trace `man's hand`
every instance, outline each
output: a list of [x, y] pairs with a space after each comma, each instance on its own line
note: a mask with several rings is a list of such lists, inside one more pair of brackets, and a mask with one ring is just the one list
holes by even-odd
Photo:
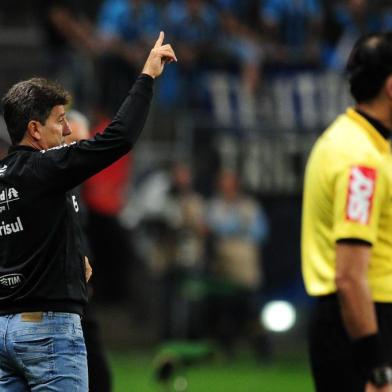
[[90, 279], [92, 275], [92, 269], [90, 263], [89, 265], [89, 260], [87, 256], [86, 255], [84, 259], [85, 261], [85, 275], [86, 281], [87, 283]]
[[164, 32], [161, 30], [159, 37], [149, 55], [143, 69], [142, 73], [146, 74], [154, 78], [158, 77], [162, 72], [166, 63], [170, 63], [177, 60], [174, 52], [170, 44], [163, 45], [164, 36]]

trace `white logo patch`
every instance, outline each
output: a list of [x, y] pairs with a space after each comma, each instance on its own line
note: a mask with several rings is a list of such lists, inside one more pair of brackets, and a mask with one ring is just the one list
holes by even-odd
[[6, 188], [1, 191], [0, 192], [0, 213], [6, 210], [6, 209], [9, 210], [10, 208], [10, 203], [14, 201], [19, 200], [19, 192], [14, 188]]
[[72, 195], [72, 199], [75, 212], [79, 213], [77, 212], [79, 212], [79, 206], [75, 195]]
[[6, 171], [8, 166], [6, 165], [4, 165], [4, 166], [0, 168], [0, 177], [4, 176], [4, 175]]
[[0, 277], [0, 285], [4, 286], [4, 287], [13, 289], [21, 285], [24, 279], [24, 276], [21, 274], [7, 274], [9, 275], [4, 275]]

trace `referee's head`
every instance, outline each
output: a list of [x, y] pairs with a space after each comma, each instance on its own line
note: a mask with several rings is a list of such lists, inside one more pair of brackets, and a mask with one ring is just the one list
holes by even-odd
[[386, 91], [392, 101], [392, 65], [392, 32], [380, 33], [371, 34], [361, 37], [356, 43], [350, 55], [347, 65], [347, 70], [351, 94], [357, 103], [362, 103], [371, 102], [382, 93], [384, 86], [386, 87]]

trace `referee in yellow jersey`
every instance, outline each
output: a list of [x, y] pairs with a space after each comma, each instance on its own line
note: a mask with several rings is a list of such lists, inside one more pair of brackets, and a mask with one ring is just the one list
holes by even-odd
[[315, 306], [312, 314], [309, 333], [310, 361], [317, 392], [392, 392], [392, 159], [390, 139], [392, 135], [392, 33], [379, 33], [363, 37], [355, 44], [347, 65], [350, 89], [356, 105], [337, 118], [318, 140], [313, 148], [306, 169], [303, 208], [302, 235], [302, 269], [307, 292], [315, 298]]

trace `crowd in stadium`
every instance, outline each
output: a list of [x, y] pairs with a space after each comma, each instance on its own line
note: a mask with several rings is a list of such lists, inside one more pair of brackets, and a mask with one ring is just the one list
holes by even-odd
[[[124, 84], [129, 87], [129, 76], [138, 72], [145, 55], [146, 43], [151, 42], [161, 28], [165, 30], [167, 38], [176, 48], [181, 61], [169, 70], [161, 82], [160, 103], [167, 107], [191, 105], [200, 105], [204, 98], [200, 83], [206, 71], [224, 71], [239, 76], [245, 90], [253, 93], [262, 86], [264, 74], [271, 72], [290, 72], [301, 69], [326, 69], [342, 71], [348, 51], [357, 37], [363, 33], [388, 30], [392, 27], [392, 6], [386, 1], [350, 0], [339, 1], [305, 0], [296, 1], [276, 0], [249, 0], [243, 1], [217, 0], [179, 0], [163, 1], [141, 0], [105, 0], [96, 5], [94, 17], [87, 17], [81, 2], [61, 1], [41, 1], [40, 15], [44, 14], [44, 28], [49, 56], [48, 71], [53, 75], [61, 76], [66, 80], [72, 80], [76, 98], [81, 100], [79, 107], [83, 107], [85, 100], [98, 95], [109, 107], [116, 107], [118, 94]], [[93, 78], [92, 68], [96, 72]]]

